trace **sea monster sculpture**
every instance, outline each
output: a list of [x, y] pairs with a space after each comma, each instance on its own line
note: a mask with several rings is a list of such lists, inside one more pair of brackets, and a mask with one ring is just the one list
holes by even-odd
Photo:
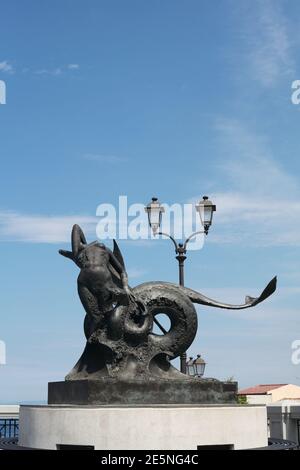
[[[78, 280], [78, 293], [86, 312], [84, 323], [84, 330], [87, 340], [85, 350], [77, 363], [67, 376], [65, 380], [94, 379], [108, 377], [129, 380], [169, 378], [190, 380], [170, 364], [170, 360], [177, 357], [189, 348], [197, 332], [197, 314], [193, 303], [226, 309], [243, 309], [253, 307], [268, 298], [276, 289], [276, 277], [270, 282], [259, 297], [255, 298], [247, 296], [244, 304], [238, 305], [225, 304], [208, 298], [191, 289], [167, 282], [148, 282], [130, 289], [122, 255], [115, 239], [113, 251], [98, 241], [88, 244], [79, 225], [74, 225], [72, 232], [72, 251], [60, 250], [60, 254], [74, 261], [80, 269]], [[162, 335], [153, 334], [153, 326], [155, 316], [160, 313], [167, 315], [170, 320], [170, 330]]]

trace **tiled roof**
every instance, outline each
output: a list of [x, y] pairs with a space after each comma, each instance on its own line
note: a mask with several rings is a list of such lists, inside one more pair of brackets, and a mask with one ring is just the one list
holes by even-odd
[[267, 394], [267, 392], [278, 388], [284, 386], [288, 384], [261, 384], [255, 386], [240, 390], [239, 390], [238, 394], [241, 395], [250, 395]]

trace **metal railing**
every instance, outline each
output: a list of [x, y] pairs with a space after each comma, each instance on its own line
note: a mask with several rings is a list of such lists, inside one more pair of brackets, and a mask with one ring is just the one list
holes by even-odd
[[18, 437], [19, 427], [19, 420], [15, 418], [0, 418], [0, 438], [14, 438]]

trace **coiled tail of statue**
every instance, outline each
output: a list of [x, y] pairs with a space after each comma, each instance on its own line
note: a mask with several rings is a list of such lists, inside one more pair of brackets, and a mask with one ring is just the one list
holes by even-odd
[[149, 314], [153, 316], [162, 313], [168, 316], [171, 325], [169, 330], [166, 334], [160, 335], [150, 334], [149, 340], [151, 344], [155, 345], [157, 349], [168, 354], [170, 358], [175, 358], [187, 350], [193, 341], [197, 330], [197, 314], [193, 303], [199, 304], [212, 307], [238, 310], [253, 307], [266, 299], [275, 292], [277, 280], [275, 276], [263, 291], [259, 297], [254, 298], [246, 295], [245, 303], [236, 305], [223, 303], [209, 298], [194, 290], [171, 283], [163, 282], [152, 282], [141, 284], [133, 289], [134, 294], [143, 302]]

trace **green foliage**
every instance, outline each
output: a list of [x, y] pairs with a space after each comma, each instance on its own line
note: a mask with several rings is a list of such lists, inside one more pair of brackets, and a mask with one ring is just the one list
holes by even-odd
[[242, 405], [246, 405], [248, 404], [247, 399], [248, 398], [244, 395], [239, 395], [238, 397], [237, 395], [237, 400], [238, 404]]

